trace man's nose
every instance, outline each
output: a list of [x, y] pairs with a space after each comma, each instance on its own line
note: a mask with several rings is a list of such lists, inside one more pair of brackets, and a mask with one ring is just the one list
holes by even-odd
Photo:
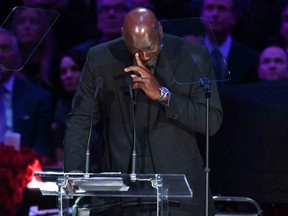
[[73, 73], [71, 69], [68, 69], [66, 75], [67, 77], [71, 77]]
[[114, 8], [110, 8], [108, 11], [108, 15], [115, 15], [115, 9]]
[[23, 25], [24, 29], [30, 29], [31, 27], [31, 23], [30, 22], [26, 20], [22, 25]]
[[218, 16], [219, 14], [219, 9], [218, 8], [215, 8], [211, 9], [211, 15], [214, 16]]
[[269, 65], [270, 68], [275, 68], [277, 64], [273, 61], [271, 61]]

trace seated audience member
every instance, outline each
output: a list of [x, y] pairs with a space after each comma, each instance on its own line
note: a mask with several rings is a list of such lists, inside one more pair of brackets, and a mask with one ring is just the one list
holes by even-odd
[[267, 81], [272, 80], [287, 79], [288, 77], [288, 60], [287, 55], [285, 51], [282, 47], [278, 46], [268, 46], [261, 52], [259, 60], [258, 71], [258, 75], [261, 81], [262, 80]]
[[[48, 15], [46, 11], [38, 9], [32, 8], [23, 8], [25, 7], [15, 10], [11, 28], [16, 37], [18, 41], [20, 51], [24, 67], [22, 71], [21, 70], [23, 76], [35, 84], [45, 88], [50, 89], [49, 79], [52, 68], [51, 69], [52, 59], [52, 55], [55, 54], [54, 39], [49, 31], [39, 46], [37, 46], [46, 33], [51, 25]], [[27, 60], [31, 55], [31, 57], [27, 62]]]
[[64, 132], [66, 128], [66, 122], [65, 124], [66, 117], [71, 110], [72, 99], [77, 87], [80, 80], [81, 71], [84, 64], [85, 58], [85, 53], [75, 50], [70, 50], [60, 56], [59, 60], [56, 65], [57, 69], [54, 70], [58, 72], [55, 76], [55, 84], [60, 87], [58, 89], [58, 94], [59, 98], [57, 99], [56, 106], [54, 112], [54, 117], [52, 125], [53, 139], [52, 141], [55, 147], [55, 158], [56, 166], [63, 166], [63, 144]]
[[86, 41], [81, 44], [74, 46], [73, 49], [81, 50], [87, 52], [91, 47], [104, 42], [114, 39], [121, 36], [121, 25], [124, 19], [125, 14], [131, 7], [131, 0], [98, 0], [95, 6], [96, 8], [96, 26], [93, 27], [95, 31], [93, 38]]
[[52, 114], [52, 97], [49, 92], [33, 84], [26, 80], [20, 78], [15, 75], [16, 72], [14, 72], [8, 69], [18, 67], [21, 65], [21, 60], [16, 37], [9, 31], [3, 28], [0, 28], [0, 65], [2, 66], [0, 76], [0, 92], [1, 96], [0, 105], [0, 142], [4, 143], [7, 132], [17, 133], [20, 137], [20, 147], [31, 147], [38, 153], [42, 162], [49, 156], [51, 156], [52, 150], [50, 143], [50, 129]]
[[[220, 51], [226, 60], [228, 68], [231, 74], [231, 79], [223, 84], [235, 84], [254, 81], [258, 80], [257, 73], [258, 55], [259, 57], [258, 51], [252, 49], [244, 44], [237, 42], [232, 36], [232, 31], [236, 24], [237, 20], [237, 15], [236, 11], [238, 6], [236, 4], [236, 0], [203, 0], [201, 11], [202, 17], [206, 18], [212, 30], [216, 40], [217, 44], [214, 43], [214, 39], [209, 36], [204, 38], [204, 42], [211, 54], [212, 59], [213, 61], [213, 51], [215, 46], [219, 46]], [[214, 66], [214, 70], [217, 77], [221, 77], [220, 74], [223, 73], [219, 71]]]
[[[276, 12], [274, 13], [280, 14], [278, 30], [276, 32], [271, 38], [271, 43], [276, 44], [284, 48], [285, 51], [288, 55], [288, 2], [286, 1], [281, 1], [283, 2], [277, 1], [275, 3]], [[279, 7], [281, 8], [278, 9], [278, 6]]]
[[57, 47], [59, 52], [63, 52], [69, 49], [76, 44], [77, 44], [86, 39], [86, 31], [87, 27], [86, 23], [88, 22], [88, 12], [87, 14], [88, 9], [86, 4], [86, 0], [52, 0], [22, 0], [22, 5], [26, 7], [38, 8], [47, 10], [52, 11], [57, 11], [60, 15], [51, 30], [51, 34], [52, 33], [57, 42]]

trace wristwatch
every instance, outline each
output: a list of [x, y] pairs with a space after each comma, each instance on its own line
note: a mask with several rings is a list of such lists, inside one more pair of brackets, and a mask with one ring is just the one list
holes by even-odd
[[164, 98], [171, 92], [165, 87], [161, 87], [159, 88], [160, 92], [160, 95], [158, 99], [156, 100], [160, 103], [163, 103]]

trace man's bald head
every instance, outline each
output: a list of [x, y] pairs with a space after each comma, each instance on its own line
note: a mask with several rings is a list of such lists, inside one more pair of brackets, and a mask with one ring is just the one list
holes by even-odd
[[124, 20], [122, 28], [122, 36], [128, 48], [132, 54], [139, 53], [140, 57], [144, 64], [146, 63], [147, 66], [154, 64], [157, 59], [160, 52], [163, 34], [162, 25], [160, 24], [151, 10], [144, 8], [135, 8], [127, 13]]

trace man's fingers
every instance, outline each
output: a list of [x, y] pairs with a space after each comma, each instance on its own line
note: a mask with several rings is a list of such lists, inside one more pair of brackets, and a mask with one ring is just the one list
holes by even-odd
[[142, 67], [145, 67], [142, 62], [140, 58], [139, 53], [135, 53], [135, 57], [137, 64], [138, 65]]

